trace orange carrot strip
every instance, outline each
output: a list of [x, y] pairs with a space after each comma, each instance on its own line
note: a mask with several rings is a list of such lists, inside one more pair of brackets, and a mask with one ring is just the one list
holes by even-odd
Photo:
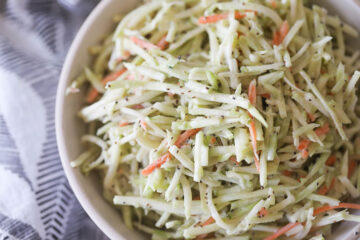
[[272, 7], [275, 8], [277, 7], [277, 4], [275, 0], [271, 0], [270, 2]]
[[351, 177], [354, 172], [356, 169], [357, 164], [355, 160], [351, 159], [349, 162], [348, 167], [348, 177]]
[[237, 162], [236, 157], [237, 156], [232, 156], [228, 159], [233, 162], [237, 165], [239, 165], [239, 162]]
[[95, 88], [92, 88], [88, 94], [86, 98], [86, 102], [89, 103], [93, 103], [96, 99], [98, 97], [99, 93]]
[[203, 16], [198, 19], [198, 24], [205, 24], [214, 23], [224, 19], [228, 18], [228, 14], [227, 13], [225, 14], [216, 14], [208, 16]]
[[175, 142], [174, 145], [178, 147], [179, 149], [189, 138], [197, 133], [203, 129], [201, 128], [197, 128], [199, 129], [193, 129], [187, 130], [180, 135]]
[[[214, 23], [222, 20], [228, 18], [229, 13], [223, 13], [221, 14], [216, 14], [208, 16], [203, 16], [198, 19], [198, 24], [205, 24]], [[241, 19], [247, 16], [245, 14], [239, 12], [235, 12], [235, 19]]]
[[155, 49], [159, 49], [159, 47], [145, 40], [140, 39], [140, 38], [133, 36], [132, 37], [131, 35], [130, 40], [133, 42], [137, 45], [147, 50]]
[[147, 130], [147, 125], [145, 121], [144, 120], [140, 120], [140, 124], [143, 129], [146, 130]]
[[273, 44], [276, 45], [280, 45], [281, 44], [280, 37], [281, 39], [280, 34], [277, 30], [274, 34], [273, 39]]
[[309, 153], [307, 149], [303, 149], [305, 150], [302, 150], [301, 155], [303, 159], [307, 159], [309, 155]]
[[272, 44], [279, 45], [282, 43], [289, 31], [289, 25], [287, 21], [284, 21], [281, 26], [279, 30], [274, 33], [273, 42], [274, 43]]
[[127, 122], [122, 122], [124, 123], [119, 123], [119, 127], [123, 127], [129, 125], [129, 123]]
[[327, 166], [333, 166], [335, 164], [336, 160], [336, 156], [335, 155], [331, 155], [327, 160], [325, 163]]
[[[104, 86], [109, 82], [113, 81], [115, 80], [125, 72], [128, 71], [124, 68], [114, 73], [108, 75], [101, 81]], [[86, 99], [87, 103], [93, 103], [96, 99], [99, 94], [99, 92], [94, 88], [92, 88], [89, 93]]]
[[[155, 169], [161, 167], [167, 160], [171, 158], [171, 154], [168, 152], [156, 161], [149, 165], [144, 169], [141, 172], [143, 176], [147, 176], [152, 173]], [[180, 135], [176, 141], [174, 145], [178, 147], [179, 148], [185, 143], [187, 139], [194, 135], [198, 132], [202, 130], [202, 128], [197, 128], [199, 129], [193, 129], [187, 130]], [[144, 129], [144, 127], [146, 128], [146, 124], [144, 121], [145, 125], [145, 126], [141, 125]], [[142, 120], [141, 119], [140, 124], [142, 124]]]
[[268, 214], [268, 210], [264, 207], [263, 206], [257, 214], [258, 217], [264, 217]]
[[102, 82], [105, 86], [107, 83], [115, 80], [120, 76], [128, 70], [124, 68], [123, 68], [118, 71], [114, 73], [107, 75], [102, 81]]
[[330, 128], [329, 129], [329, 124], [326, 124], [322, 127], [318, 127], [320, 128], [315, 129], [315, 132], [317, 136], [321, 136], [324, 135], [329, 132]]
[[121, 62], [128, 59], [131, 55], [132, 54], [128, 51], [124, 51], [123, 56], [120, 56], [117, 60], [119, 64]]
[[270, 99], [271, 97], [272, 96], [268, 93], [262, 93], [264, 94], [260, 94], [260, 96], [265, 97], [263, 98]]
[[281, 26], [280, 29], [281, 42], [283, 42], [283, 41], [288, 33], [290, 28], [290, 27], [287, 21], [284, 21]]
[[166, 38], [167, 34], [165, 34], [159, 41], [156, 45], [158, 47], [162, 50], [166, 49], [169, 43], [169, 42], [166, 41]]
[[141, 104], [137, 104], [135, 105], [134, 105], [130, 108], [135, 109], [144, 109], [144, 106]]
[[152, 163], [142, 170], [142, 172], [141, 172], [143, 176], [147, 176], [153, 172], [156, 168], [160, 168], [165, 162], [171, 158], [171, 154], [169, 153], [167, 153], [161, 157], [157, 160]]
[[198, 196], [200, 195], [196, 196], [192, 199], [195, 200], [200, 200], [200, 196]]
[[322, 187], [321, 187], [317, 193], [321, 195], [326, 195], [326, 193], [332, 189], [335, 183], [335, 178], [333, 178], [328, 188], [325, 183]]
[[252, 80], [250, 83], [248, 91], [248, 95], [250, 103], [253, 105], [257, 104], [256, 103], [256, 80]]
[[316, 119], [314, 115], [310, 113], [307, 113], [308, 116], [311, 122], [314, 122]]
[[[246, 14], [241, 13], [236, 11], [234, 15], [235, 19], [239, 19], [237, 20], [242, 19], [247, 16], [246, 15]], [[255, 12], [253, 13], [257, 14], [257, 12], [252, 10], [245, 10], [245, 12]]]
[[335, 206], [332, 206], [328, 205], [324, 206], [314, 209], [313, 216], [315, 216], [327, 211], [340, 208], [356, 209], [360, 210], [360, 204], [346, 203], [341, 203]]
[[214, 218], [212, 217], [211, 217], [204, 222], [199, 225], [202, 227], [203, 227], [211, 224], [215, 222]]
[[288, 170], [284, 170], [283, 172], [282, 170], [282, 174], [288, 177], [292, 175], [293, 172]]
[[295, 227], [300, 224], [300, 222], [296, 222], [294, 223], [290, 223], [286, 225], [278, 230], [273, 234], [265, 238], [264, 240], [274, 240], [281, 236], [282, 235], [289, 231]]
[[210, 142], [212, 144], [216, 143], [216, 138], [215, 137], [211, 137]]
[[310, 144], [311, 144], [311, 141], [307, 139], [302, 139], [304, 140], [301, 140], [297, 148], [298, 150], [302, 150], [307, 149]]
[[249, 129], [251, 138], [252, 144], [254, 155], [255, 166], [256, 166], [258, 172], [260, 172], [260, 162], [259, 157], [257, 151], [257, 147], [256, 132], [255, 121], [252, 117]]

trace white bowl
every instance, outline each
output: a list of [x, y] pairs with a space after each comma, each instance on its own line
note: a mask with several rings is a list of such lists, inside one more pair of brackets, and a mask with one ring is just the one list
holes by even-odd
[[[129, 230], [123, 223], [120, 214], [108, 203], [104, 199], [102, 195], [102, 190], [96, 175], [85, 176], [81, 174], [79, 170], [70, 168], [70, 161], [74, 159], [81, 153], [83, 149], [80, 143], [80, 138], [85, 131], [85, 127], [82, 121], [77, 117], [77, 113], [80, 109], [84, 102], [83, 95], [77, 94], [65, 97], [65, 89], [69, 84], [81, 71], [84, 66], [90, 63], [91, 57], [88, 53], [88, 47], [100, 41], [101, 37], [111, 32], [115, 26], [111, 19], [114, 14], [127, 12], [136, 6], [138, 0], [102, 0], [89, 16], [82, 26], [75, 39], [69, 51], [64, 64], [59, 83], [56, 102], [56, 128], [58, 147], [65, 173], [74, 192], [79, 201], [89, 216], [104, 233], [111, 239], [142, 239], [145, 237], [136, 231]], [[344, 20], [360, 30], [360, 0], [317, 0], [316, 3], [326, 6], [331, 10], [336, 10], [336, 13]], [[337, 231], [335, 239], [352, 239], [347, 236], [352, 235], [350, 230], [354, 227], [348, 224], [346, 228], [341, 228]], [[360, 50], [359, 41], [354, 41], [354, 42]]]

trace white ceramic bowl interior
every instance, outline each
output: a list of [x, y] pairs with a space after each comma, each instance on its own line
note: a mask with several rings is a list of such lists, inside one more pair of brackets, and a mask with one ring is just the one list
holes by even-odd
[[[91, 59], [88, 53], [88, 47], [99, 42], [101, 38], [112, 31], [115, 26], [111, 19], [113, 15], [120, 13], [126, 13], [135, 7], [138, 2], [137, 0], [102, 0], [89, 16], [82, 26], [75, 39], [69, 51], [65, 61], [61, 75], [57, 94], [56, 113], [56, 127], [58, 147], [64, 169], [70, 184], [76, 196], [85, 210], [91, 218], [104, 233], [111, 239], [144, 239], [144, 236], [135, 231], [129, 230], [123, 223], [120, 214], [109, 204], [103, 199], [101, 185], [96, 175], [84, 176], [76, 169], [71, 169], [69, 162], [74, 159], [84, 150], [79, 140], [86, 129], [81, 120], [77, 117], [77, 113], [84, 104], [83, 95], [76, 94], [65, 97], [65, 90], [68, 85], [81, 71], [84, 66], [90, 63]], [[316, 3], [327, 7], [331, 12], [336, 13], [342, 18], [360, 31], [360, 0], [315, 0]], [[333, 239], [353, 239], [354, 226], [359, 231], [357, 225], [351, 224], [345, 224], [334, 233]], [[352, 44], [360, 50], [360, 43], [357, 38]]]

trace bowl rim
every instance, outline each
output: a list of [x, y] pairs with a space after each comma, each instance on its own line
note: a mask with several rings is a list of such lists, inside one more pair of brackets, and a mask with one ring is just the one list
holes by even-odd
[[75, 196], [80, 203], [80, 204], [90, 218], [99, 228], [102, 231], [109, 237], [115, 237], [120, 240], [125, 239], [115, 229], [108, 225], [104, 218], [99, 213], [99, 212], [93, 204], [89, 202], [84, 191], [80, 186], [74, 171], [70, 165], [65, 144], [65, 137], [62, 129], [64, 108], [64, 100], [66, 96], [65, 92], [68, 85], [68, 80], [72, 67], [72, 63], [83, 40], [91, 25], [96, 21], [98, 17], [112, 2], [112, 0], [101, 0], [90, 13], [82, 24], [69, 49], [64, 62], [60, 76], [56, 94], [55, 117], [56, 139], [60, 158], [66, 177]]

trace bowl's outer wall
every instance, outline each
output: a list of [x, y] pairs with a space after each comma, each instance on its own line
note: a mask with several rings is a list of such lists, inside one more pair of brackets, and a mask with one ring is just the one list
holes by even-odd
[[65, 90], [70, 81], [76, 77], [84, 66], [90, 63], [90, 57], [88, 53], [88, 47], [99, 42], [101, 38], [112, 32], [116, 26], [112, 21], [112, 16], [119, 13], [126, 13], [135, 7], [138, 1], [134, 0], [102, 0], [92, 12], [84, 23], [76, 37], [68, 53], [61, 75], [57, 94], [56, 119], [57, 136], [58, 146], [64, 169], [70, 184], [76, 196], [85, 210], [92, 219], [105, 234], [112, 239], [143, 239], [144, 237], [137, 232], [130, 230], [123, 224], [119, 212], [104, 200], [102, 193], [101, 186], [95, 175], [88, 177], [83, 175], [76, 169], [71, 168], [69, 162], [77, 157], [83, 149], [79, 140], [81, 136], [85, 131], [85, 127], [81, 120], [77, 117], [77, 113], [84, 102], [83, 96], [76, 94], [64, 97]]
[[[115, 26], [111, 19], [114, 14], [127, 12], [136, 6], [138, 0], [102, 0], [89, 16], [82, 26], [73, 43], [68, 53], [60, 79], [57, 95], [56, 114], [56, 126], [58, 146], [64, 169], [70, 184], [75, 194], [87, 213], [98, 226], [106, 235], [112, 239], [145, 239], [142, 235], [125, 227], [122, 221], [120, 214], [109, 204], [104, 199], [102, 195], [101, 185], [95, 175], [88, 177], [84, 176], [76, 169], [71, 168], [69, 162], [77, 157], [83, 149], [80, 142], [80, 138], [85, 131], [85, 127], [81, 120], [77, 117], [77, 113], [83, 104], [83, 95], [77, 94], [64, 97], [65, 90], [70, 81], [76, 77], [84, 66], [90, 63], [90, 57], [87, 51], [88, 47], [99, 42], [101, 38], [111, 32]], [[360, 30], [360, 5], [359, 0], [314, 0], [315, 4], [324, 5], [330, 9], [330, 12], [336, 12], [340, 17], [353, 26]], [[345, 224], [336, 232], [332, 239], [353, 239], [354, 234], [352, 230], [355, 225]], [[354, 43], [360, 49], [360, 42], [358, 38]]]

